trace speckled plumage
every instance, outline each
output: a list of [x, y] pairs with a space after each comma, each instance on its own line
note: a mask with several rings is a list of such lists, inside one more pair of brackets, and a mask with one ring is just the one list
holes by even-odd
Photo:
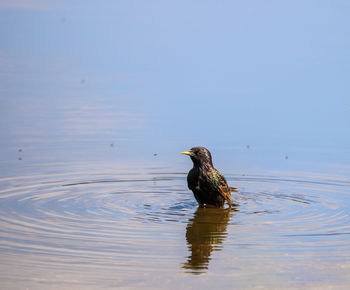
[[193, 168], [188, 172], [187, 180], [189, 189], [192, 190], [195, 197], [199, 205], [199, 206], [210, 205], [218, 207], [223, 207], [226, 200], [230, 206], [232, 205], [231, 196], [231, 191], [236, 191], [236, 189], [228, 186], [227, 182], [223, 175], [219, 171], [214, 168], [210, 151], [203, 147], [194, 147], [188, 151], [182, 152], [182, 153], [190, 156], [193, 162]]

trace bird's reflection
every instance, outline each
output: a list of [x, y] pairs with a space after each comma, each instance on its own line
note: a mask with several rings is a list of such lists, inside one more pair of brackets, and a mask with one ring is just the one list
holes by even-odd
[[205, 272], [208, 268], [210, 258], [212, 251], [217, 251], [222, 249], [222, 244], [227, 235], [227, 226], [230, 220], [231, 216], [237, 209], [233, 208], [224, 209], [220, 208], [203, 208], [199, 207], [194, 214], [189, 220], [186, 231], [186, 237], [187, 243], [190, 253], [186, 261], [183, 265], [183, 268], [194, 274], [199, 274]]

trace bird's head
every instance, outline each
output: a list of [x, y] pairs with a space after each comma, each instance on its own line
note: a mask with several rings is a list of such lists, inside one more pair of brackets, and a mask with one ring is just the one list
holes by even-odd
[[212, 161], [211, 152], [210, 154], [209, 150], [203, 147], [194, 147], [187, 151], [181, 152], [181, 154], [189, 155], [195, 165], [208, 165], [206, 164], [213, 166]]

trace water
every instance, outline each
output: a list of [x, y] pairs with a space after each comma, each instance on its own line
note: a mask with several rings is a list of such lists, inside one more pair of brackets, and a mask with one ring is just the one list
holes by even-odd
[[[77, 289], [136, 288], [176, 289], [187, 288], [287, 289], [324, 288], [347, 289], [350, 281], [350, 146], [349, 59], [350, 39], [349, 6], [347, 2], [301, 1], [288, 2], [177, 1], [176, 5], [166, 1], [116, 1], [112, 3], [33, 1], [0, 1], [0, 71], [0, 289]], [[239, 205], [231, 209], [198, 208], [192, 193], [187, 189], [186, 176], [192, 165], [190, 159], [179, 153], [197, 145], [209, 147], [214, 164], [239, 191], [231, 196]]]
[[66, 288], [85, 288], [134, 287], [149, 286], [162, 288], [193, 287], [209, 287], [219, 281], [225, 287], [233, 285], [246, 288], [262, 286], [275, 288], [284, 287], [320, 287], [325, 285], [346, 286], [350, 269], [349, 244], [350, 233], [349, 200], [350, 179], [321, 176], [296, 176], [281, 172], [277, 175], [248, 175], [226, 174], [229, 183], [239, 187], [240, 191], [232, 196], [240, 205], [232, 209], [206, 209], [198, 208], [191, 193], [186, 189], [185, 173], [180, 171], [174, 172], [164, 168], [146, 168], [137, 170], [74, 171], [58, 174], [19, 176], [2, 178], [0, 215], [1, 227], [1, 283], [4, 288], [18, 287], [41, 288], [49, 287]]

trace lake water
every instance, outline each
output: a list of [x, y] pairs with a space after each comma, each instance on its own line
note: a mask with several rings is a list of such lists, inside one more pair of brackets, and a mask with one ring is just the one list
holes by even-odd
[[[121, 1], [111, 4], [45, 2], [33, 1], [0, 2], [0, 31], [3, 41], [0, 48], [0, 289], [89, 289], [120, 288], [194, 289], [215, 287], [240, 289], [323, 288], [347, 289], [350, 282], [350, 106], [348, 77], [350, 73], [349, 6], [347, 2], [327, 3], [312, 1], [283, 4], [279, 1], [242, 3], [198, 1], [178, 1], [177, 5], [155, 1]], [[212, 153], [215, 167], [221, 171], [231, 185], [240, 189], [231, 196], [239, 205], [231, 209], [198, 208], [192, 193], [187, 189], [186, 176], [192, 165], [191, 159], [179, 153], [199, 145], [207, 147]]]
[[80, 166], [59, 165], [60, 173], [35, 173], [1, 178], [0, 214], [1, 234], [1, 283], [3, 288], [99, 288], [128, 287], [183, 288], [214, 287], [219, 283], [222, 287], [247, 288], [263, 287], [272, 288], [300, 288], [309, 287], [322, 288], [326, 285], [344, 288], [348, 286], [350, 267], [350, 238], [349, 198], [350, 182], [348, 178], [280, 172], [264, 172], [257, 174], [241, 174], [226, 172], [227, 181], [241, 189], [232, 196], [240, 205], [232, 209], [198, 208], [192, 195], [186, 188], [186, 172], [168, 167], [131, 168], [104, 168], [86, 169], [95, 163], [86, 163]]

